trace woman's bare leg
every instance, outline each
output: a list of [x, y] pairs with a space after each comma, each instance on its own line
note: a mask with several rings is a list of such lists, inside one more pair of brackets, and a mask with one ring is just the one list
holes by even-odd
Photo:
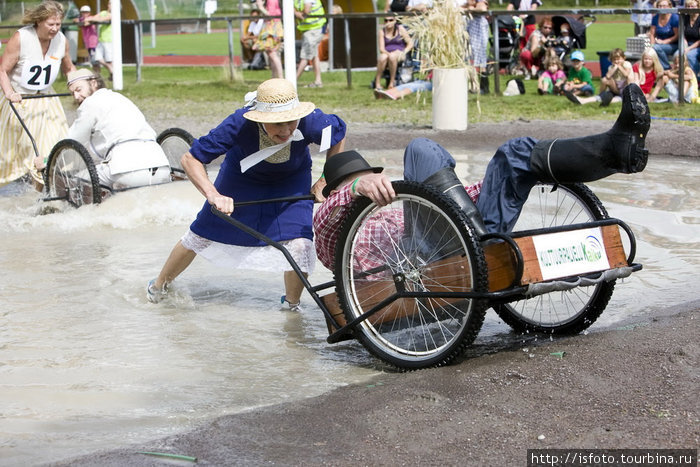
[[388, 54], [380, 54], [378, 58], [377, 65], [377, 70], [375, 78], [375, 89], [381, 89], [381, 81], [382, 75], [387, 65], [388, 58]]
[[[298, 304], [300, 301], [300, 297], [304, 289], [304, 286], [301, 280], [295, 271], [285, 271], [284, 274], [285, 291], [286, 301], [291, 304]], [[308, 277], [308, 274], [304, 273], [304, 277]]]
[[164, 285], [171, 282], [188, 267], [196, 256], [195, 252], [184, 247], [179, 240], [171, 252], [162, 269], [155, 281], [154, 285], [157, 290], [162, 290]]
[[398, 70], [398, 58], [400, 54], [399, 50], [391, 53], [389, 57], [389, 61], [390, 81], [388, 87], [390, 89], [395, 87], [397, 68]]
[[283, 78], [283, 69], [280, 56], [277, 50], [268, 51], [269, 64], [271, 72], [271, 78]]

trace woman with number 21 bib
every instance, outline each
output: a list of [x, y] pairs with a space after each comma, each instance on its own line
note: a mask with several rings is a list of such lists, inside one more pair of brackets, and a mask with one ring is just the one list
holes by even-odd
[[[27, 25], [14, 33], [4, 50], [0, 67], [0, 83], [4, 96], [0, 101], [0, 187], [29, 173], [35, 182], [35, 186], [40, 189], [43, 182], [39, 170], [43, 168], [50, 151], [54, 144], [65, 137], [68, 127], [64, 111], [58, 97], [22, 99], [28, 95], [41, 94], [53, 94], [52, 85], [61, 70], [65, 73], [76, 70], [69, 55], [68, 42], [60, 30], [64, 13], [62, 5], [55, 1], [45, 1], [33, 9], [25, 11], [22, 23]], [[11, 108], [9, 102], [13, 103], [36, 141], [39, 155], [36, 159], [30, 140]]]

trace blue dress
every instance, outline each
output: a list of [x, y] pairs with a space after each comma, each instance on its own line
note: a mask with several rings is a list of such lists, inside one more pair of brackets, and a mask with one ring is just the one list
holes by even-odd
[[[226, 154], [214, 184], [220, 194], [232, 197], [235, 202], [309, 194], [311, 186], [311, 169], [312, 161], [308, 147], [310, 143], [320, 144], [323, 129], [331, 125], [331, 147], [345, 138], [346, 125], [340, 118], [317, 109], [299, 121], [298, 128], [303, 135], [303, 140], [291, 143], [289, 160], [281, 163], [273, 163], [263, 160], [242, 174], [239, 161], [260, 150], [260, 130], [257, 123], [244, 119], [243, 114], [250, 109], [244, 108], [236, 111], [206, 135], [194, 141], [189, 153], [202, 163], [208, 164], [221, 155]], [[312, 239], [312, 224], [313, 200], [292, 202], [256, 204], [234, 208], [233, 217], [275, 241], [281, 241], [302, 238]], [[221, 243], [243, 246], [267, 246], [263, 242], [243, 232], [211, 213], [210, 204], [206, 202], [189, 229], [197, 235]]]

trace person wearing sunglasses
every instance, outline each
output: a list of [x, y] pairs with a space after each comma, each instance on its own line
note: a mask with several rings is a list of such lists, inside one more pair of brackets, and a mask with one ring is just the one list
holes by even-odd
[[390, 17], [385, 18], [383, 27], [378, 32], [377, 41], [379, 53], [377, 61], [377, 69], [375, 79], [374, 87], [377, 91], [382, 89], [381, 80], [385, 70], [388, 68], [389, 72], [389, 81], [387, 87], [389, 90], [395, 86], [397, 70], [400, 64], [413, 47], [413, 41], [405, 28], [397, 22], [395, 18]]
[[545, 44], [548, 37], [553, 35], [554, 31], [553, 26], [553, 22], [551, 16], [545, 16], [540, 21], [538, 29], [532, 33], [525, 47], [521, 52], [520, 57], [521, 66], [523, 67], [526, 78], [537, 78], [537, 73], [542, 63], [546, 50]]

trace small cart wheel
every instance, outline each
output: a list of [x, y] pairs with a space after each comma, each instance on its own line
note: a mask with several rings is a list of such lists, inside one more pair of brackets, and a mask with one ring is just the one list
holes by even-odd
[[487, 288], [487, 269], [483, 253], [470, 222], [456, 204], [428, 186], [410, 182], [393, 182], [397, 197], [391, 204], [381, 207], [365, 197], [358, 198], [353, 204], [341, 229], [336, 247], [334, 272], [339, 302], [348, 322], [379, 305], [379, 310], [354, 328], [354, 332], [359, 341], [373, 354], [386, 362], [402, 369], [417, 369], [448, 364], [473, 342], [483, 322], [486, 304], [483, 299], [467, 298], [417, 298], [403, 297], [381, 306], [381, 302], [397, 292], [485, 292]]
[[[595, 322], [607, 305], [613, 293], [615, 281], [602, 282], [586, 287], [577, 287], [569, 290], [553, 292], [493, 307], [497, 314], [517, 332], [541, 332], [562, 335], [576, 334], [587, 328]], [[607, 211], [594, 193], [583, 184], [559, 185], [555, 187], [550, 184], [538, 184], [532, 189], [514, 229], [516, 231], [539, 228], [570, 225], [608, 218]]]
[[86, 149], [79, 142], [69, 139], [65, 139], [58, 142], [51, 150], [44, 173], [46, 188], [48, 192], [48, 199], [65, 200], [76, 208], [86, 204], [97, 204], [101, 202], [102, 198], [98, 175], [92, 158]]
[[182, 180], [187, 178], [181, 163], [181, 159], [184, 154], [188, 152], [194, 140], [193, 136], [185, 130], [178, 128], [170, 128], [165, 130], [158, 136], [156, 140], [163, 150], [167, 157], [171, 168], [171, 176], [172, 180]]

